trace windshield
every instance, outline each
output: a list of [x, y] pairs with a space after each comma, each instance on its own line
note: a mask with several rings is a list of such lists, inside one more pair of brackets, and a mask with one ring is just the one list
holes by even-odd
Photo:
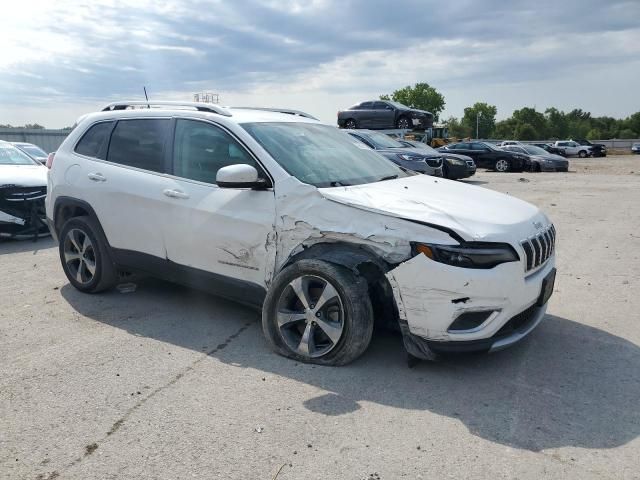
[[28, 145], [24, 146], [20, 146], [19, 148], [28, 154], [29, 154], [34, 157], [39, 158], [45, 157], [46, 159], [47, 155], [46, 152], [45, 152], [38, 147], [34, 145]]
[[525, 145], [527, 146], [523, 146], [526, 152], [532, 155], [546, 155], [549, 153], [545, 150], [537, 146], [529, 145]]
[[27, 155], [16, 148], [12, 146], [0, 145], [0, 165], [33, 165], [37, 163]]
[[308, 123], [270, 123], [249, 123], [241, 125], [287, 172], [303, 182], [319, 187], [343, 186], [368, 183], [407, 176], [400, 168], [362, 143], [336, 128], [325, 125]]
[[407, 142], [407, 145], [411, 147], [412, 148], [417, 148], [423, 150], [429, 151], [431, 153], [437, 154], [441, 154], [441, 153], [430, 146], [424, 143], [415, 141], [416, 142]]
[[384, 134], [375, 132], [368, 132], [364, 133], [360, 133], [361, 136], [365, 137], [378, 148], [407, 148], [403, 144], [399, 142]]

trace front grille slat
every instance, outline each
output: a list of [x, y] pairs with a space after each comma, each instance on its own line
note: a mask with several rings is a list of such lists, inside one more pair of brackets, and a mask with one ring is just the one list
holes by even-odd
[[552, 225], [541, 233], [528, 239], [522, 241], [521, 245], [525, 253], [526, 267], [527, 272], [537, 268], [542, 265], [554, 254], [555, 250], [556, 234], [555, 227]]

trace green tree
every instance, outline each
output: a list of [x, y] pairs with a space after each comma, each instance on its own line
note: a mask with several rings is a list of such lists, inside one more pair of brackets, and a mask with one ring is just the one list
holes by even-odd
[[564, 111], [559, 111], [556, 107], [546, 108], [544, 116], [546, 120], [546, 130], [548, 138], [563, 139], [567, 137], [569, 124]]
[[29, 129], [45, 129], [45, 127], [39, 124], [35, 123], [33, 124], [25, 124], [24, 128]]
[[496, 106], [481, 102], [476, 102], [473, 106], [464, 108], [464, 115], [461, 121], [461, 124], [471, 136], [476, 137], [476, 126], [477, 128], [477, 138], [490, 138], [494, 133], [495, 127], [496, 125], [495, 118], [497, 114], [497, 108]]
[[460, 121], [455, 117], [451, 116], [444, 122], [448, 128], [449, 137], [460, 138], [465, 138], [471, 136], [470, 131], [462, 125]]
[[513, 118], [510, 118], [497, 122], [495, 127], [494, 136], [499, 139], [512, 139], [516, 137], [516, 132], [517, 122]]
[[440, 113], [444, 110], [445, 102], [444, 96], [428, 83], [416, 83], [414, 87], [408, 86], [395, 91], [390, 95], [381, 95], [380, 100], [391, 100], [396, 101], [411, 107], [431, 112], [437, 121]]
[[516, 128], [515, 133], [515, 139], [520, 140], [537, 140], [541, 138], [541, 137], [535, 127], [528, 123], [519, 123]]
[[594, 140], [603, 139], [602, 131], [596, 128], [592, 128], [587, 134], [586, 138], [589, 140]]
[[638, 138], [639, 134], [634, 131], [629, 129], [624, 129], [619, 132], [618, 138], [623, 139], [634, 139]]
[[543, 114], [530, 107], [524, 107], [513, 112], [512, 117], [517, 123], [519, 127], [516, 127], [516, 138], [524, 140], [526, 138], [518, 138], [518, 135], [526, 133], [528, 137], [532, 131], [523, 125], [529, 125], [533, 129], [535, 138], [530, 138], [530, 140], [537, 139], [544, 139], [547, 135], [547, 121]]

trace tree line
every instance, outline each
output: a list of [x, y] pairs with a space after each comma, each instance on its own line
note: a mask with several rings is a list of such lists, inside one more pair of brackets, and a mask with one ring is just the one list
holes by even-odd
[[[473, 106], [465, 107], [462, 118], [450, 117], [442, 121], [448, 128], [450, 137], [467, 138], [465, 137], [524, 140], [565, 139], [640, 139], [640, 111], [622, 119], [605, 116], [596, 117], [581, 109], [575, 109], [565, 112], [554, 107], [548, 108], [542, 112], [533, 107], [524, 107], [514, 111], [510, 117], [496, 122], [497, 106], [477, 101]], [[445, 106], [445, 98], [433, 87], [425, 82], [395, 90], [392, 94], [379, 96], [384, 100], [393, 100], [412, 107], [429, 111], [434, 114], [437, 122]]]

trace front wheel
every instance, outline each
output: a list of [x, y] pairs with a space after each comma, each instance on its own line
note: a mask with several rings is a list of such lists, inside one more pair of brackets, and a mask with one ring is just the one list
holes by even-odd
[[284, 269], [274, 280], [268, 292], [263, 306], [262, 323], [265, 336], [273, 349], [279, 354], [303, 362], [327, 365], [343, 365], [353, 361], [364, 353], [370, 342], [373, 330], [373, 314], [366, 280], [353, 274], [350, 270], [320, 260], [301, 260]]
[[502, 173], [507, 172], [510, 170], [510, 162], [504, 159], [499, 159], [498, 161], [497, 159], [495, 166], [495, 170]]
[[580, 152], [579, 150], [578, 156], [581, 158], [586, 158], [588, 155], [586, 151], [582, 150]]
[[353, 119], [348, 119], [345, 123], [345, 128], [348, 129], [355, 129], [357, 128], [357, 124], [355, 120]]
[[406, 117], [401, 117], [397, 120], [397, 124], [396, 125], [398, 129], [409, 129], [410, 127], [409, 119]]

